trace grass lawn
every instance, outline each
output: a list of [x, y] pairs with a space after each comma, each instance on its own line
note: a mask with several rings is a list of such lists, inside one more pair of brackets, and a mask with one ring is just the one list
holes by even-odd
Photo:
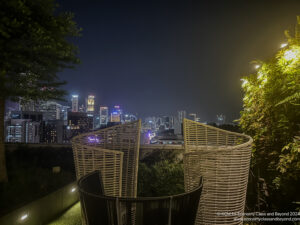
[[69, 209], [62, 215], [47, 225], [81, 225], [81, 214], [80, 203], [78, 202]]

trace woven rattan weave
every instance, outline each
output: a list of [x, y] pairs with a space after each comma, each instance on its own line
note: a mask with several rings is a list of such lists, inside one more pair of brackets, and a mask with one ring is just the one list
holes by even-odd
[[206, 225], [211, 224], [242, 224], [243, 215], [245, 204], [246, 194], [251, 153], [252, 138], [248, 136], [241, 134], [227, 131], [189, 120], [184, 119], [184, 146], [185, 150], [184, 159], [184, 171], [185, 187], [186, 191], [192, 190], [198, 185], [200, 177], [203, 176], [203, 189], [199, 204], [197, 216], [196, 220], [196, 224]]
[[76, 174], [78, 180], [85, 175], [96, 170], [101, 171], [103, 181], [106, 195], [128, 197], [136, 197], [137, 191], [137, 179], [138, 167], [141, 120], [116, 126], [82, 134], [77, 136], [72, 139], [72, 145], [74, 157]]

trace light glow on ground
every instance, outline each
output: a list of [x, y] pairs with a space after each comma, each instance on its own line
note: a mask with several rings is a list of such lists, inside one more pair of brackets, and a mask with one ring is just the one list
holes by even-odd
[[80, 203], [78, 202], [70, 208], [63, 214], [59, 217], [55, 219], [55, 220], [48, 224], [46, 225], [81, 225], [81, 214]]

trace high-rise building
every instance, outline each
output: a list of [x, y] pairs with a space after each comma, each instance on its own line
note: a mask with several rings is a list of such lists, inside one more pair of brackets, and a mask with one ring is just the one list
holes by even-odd
[[19, 106], [19, 110], [22, 111], [37, 111], [36, 106], [37, 108], [38, 103], [34, 101], [30, 100], [32, 101], [20, 101]]
[[110, 122], [121, 122], [121, 118], [119, 113], [115, 111], [114, 110], [111, 114], [111, 117]]
[[39, 132], [40, 126], [40, 122], [33, 121], [30, 119], [12, 119], [6, 122], [6, 142], [35, 143], [39, 143], [40, 139], [40, 130]]
[[127, 113], [128, 114], [124, 114], [123, 117], [123, 122], [127, 123], [128, 122], [132, 122], [137, 120], [137, 116], [133, 114]]
[[39, 112], [43, 112], [43, 118], [45, 121], [52, 120], [60, 120], [61, 115], [62, 105], [58, 104], [57, 102], [51, 101], [44, 101], [39, 104], [38, 109]]
[[60, 119], [63, 120], [65, 125], [67, 125], [68, 116], [68, 112], [70, 108], [69, 106], [62, 106]]
[[86, 112], [89, 114], [94, 114], [95, 108], [94, 110], [95, 104], [95, 96], [93, 95], [88, 95], [88, 98], [86, 100]]
[[163, 123], [165, 127], [166, 130], [171, 129], [175, 128], [174, 127], [174, 120], [173, 116], [164, 116], [163, 119]]
[[186, 111], [185, 110], [181, 110], [179, 111], [178, 112], [178, 119], [179, 123], [183, 123], [183, 119], [186, 118]]
[[78, 100], [78, 95], [72, 95], [72, 100], [71, 98], [72, 104], [72, 112], [78, 112], [79, 107]]
[[110, 122], [121, 122], [122, 120], [122, 111], [119, 105], [115, 105], [117, 106], [114, 106], [113, 112], [111, 113], [111, 117]]
[[65, 130], [64, 121], [62, 120], [50, 120], [44, 122], [43, 131], [42, 135], [41, 142], [48, 143], [63, 143], [64, 141], [64, 128]]
[[104, 127], [107, 125], [109, 117], [108, 111], [108, 107], [104, 106], [100, 106], [100, 113], [99, 111], [100, 117], [100, 128], [101, 126]]
[[77, 112], [68, 112], [68, 126], [67, 128], [69, 132], [69, 137], [72, 137], [81, 133], [91, 131], [93, 128], [93, 117], [89, 116], [88, 115], [87, 113]]
[[86, 112], [84, 104], [81, 104], [83, 105], [79, 106], [79, 112]]
[[28, 111], [12, 111], [10, 115], [10, 119], [30, 119], [31, 121], [38, 122], [42, 122], [43, 120], [43, 114], [42, 112]]

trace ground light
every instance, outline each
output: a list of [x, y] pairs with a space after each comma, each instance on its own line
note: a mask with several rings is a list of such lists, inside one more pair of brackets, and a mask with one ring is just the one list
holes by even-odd
[[71, 192], [75, 192], [76, 188], [73, 188], [72, 187]]
[[256, 69], [260, 68], [260, 64], [259, 66], [258, 64], [253, 67]]

